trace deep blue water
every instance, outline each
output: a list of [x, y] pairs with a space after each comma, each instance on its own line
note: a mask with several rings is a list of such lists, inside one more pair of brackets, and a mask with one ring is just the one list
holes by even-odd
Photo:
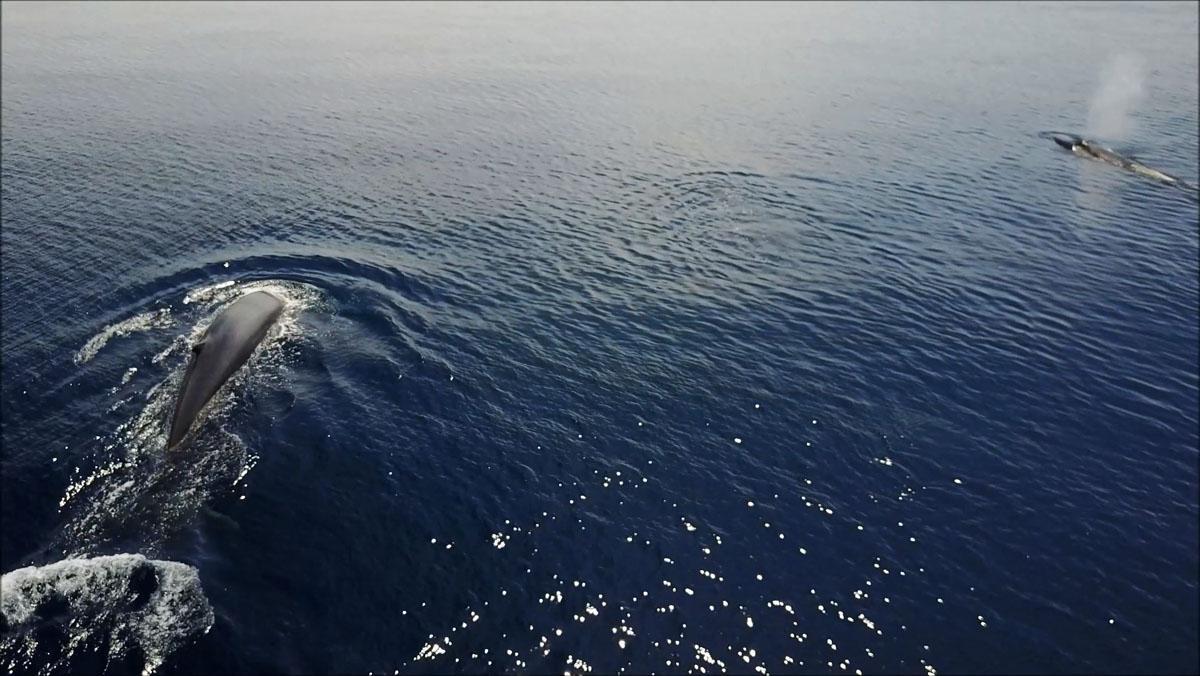
[[[111, 671], [140, 670], [142, 653], [160, 656], [165, 673], [664, 672], [1045, 672], [1189, 672], [1198, 669], [1198, 595], [1198, 210], [1195, 195], [1075, 157], [1037, 136], [1047, 129], [1089, 134], [1193, 184], [1198, 176], [1197, 4], [1071, 5], [8, 5], [2, 11], [2, 571], [74, 557], [130, 553], [193, 565], [215, 617], [211, 630], [178, 641], [154, 633], [162, 619], [96, 617], [80, 654], [57, 662], [10, 633], [2, 661], [16, 672], [103, 666], [88, 650], [119, 652]], [[192, 339], [223, 304], [252, 288], [271, 288], [289, 300], [287, 319], [220, 399], [191, 448], [171, 457], [163, 451], [169, 409]], [[122, 622], [150, 628], [149, 638], [128, 639]]]

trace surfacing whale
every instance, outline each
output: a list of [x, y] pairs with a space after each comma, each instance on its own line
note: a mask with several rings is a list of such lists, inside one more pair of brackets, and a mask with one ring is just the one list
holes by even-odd
[[266, 291], [256, 291], [243, 296], [228, 306], [217, 316], [206, 330], [203, 337], [193, 346], [190, 361], [181, 384], [168, 438], [167, 449], [173, 449], [185, 438], [200, 412], [231, 375], [246, 362], [282, 312], [284, 302]]
[[1042, 137], [1050, 138], [1059, 146], [1070, 151], [1079, 156], [1107, 163], [1161, 182], [1165, 184], [1172, 185], [1195, 191], [1195, 187], [1173, 176], [1147, 166], [1135, 160], [1123, 156], [1110, 149], [1085, 139], [1077, 135], [1060, 132], [1045, 132]]

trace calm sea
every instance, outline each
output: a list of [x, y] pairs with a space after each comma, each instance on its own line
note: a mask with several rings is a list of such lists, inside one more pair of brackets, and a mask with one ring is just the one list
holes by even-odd
[[[1073, 156], [1038, 135], [1051, 129], [1083, 134], [1195, 184], [1198, 172], [1198, 5], [1188, 4], [94, 4], [2, 5], [2, 420], [0, 569], [6, 574], [0, 661], [10, 672], [319, 673], [755, 673], [1155, 673], [1198, 669], [1198, 209], [1195, 194]], [[270, 289], [288, 302], [284, 320], [212, 408], [189, 449], [164, 453], [167, 419], [191, 343], [223, 305], [251, 289]], [[56, 562], [118, 553], [156, 559], [156, 585], [127, 607], [127, 558]]]

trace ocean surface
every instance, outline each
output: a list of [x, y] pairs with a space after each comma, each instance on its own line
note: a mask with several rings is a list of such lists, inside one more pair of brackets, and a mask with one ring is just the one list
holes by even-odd
[[[1198, 208], [1195, 194], [1072, 155], [1038, 135], [1049, 130], [1083, 134], [1193, 184], [1198, 178], [1197, 4], [281, 5], [2, 5], [2, 387], [0, 663], [8, 673], [449, 673], [1174, 673], [1198, 669], [1198, 475]], [[215, 401], [189, 447], [164, 452], [169, 413], [192, 343], [226, 303], [255, 288], [281, 295], [288, 308], [256, 355]]]

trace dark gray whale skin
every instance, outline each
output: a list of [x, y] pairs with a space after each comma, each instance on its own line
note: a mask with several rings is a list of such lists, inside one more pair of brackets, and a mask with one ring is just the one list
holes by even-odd
[[1104, 162], [1153, 179], [1163, 183], [1194, 191], [1197, 187], [1179, 179], [1147, 166], [1138, 161], [1124, 157], [1110, 149], [1089, 141], [1079, 136], [1062, 132], [1046, 132], [1045, 137], [1050, 138], [1059, 146], [1080, 156]]
[[168, 439], [167, 450], [175, 448], [187, 434], [198, 415], [211, 398], [237, 369], [245, 363], [282, 312], [284, 302], [266, 291], [256, 291], [243, 296], [231, 304], [216, 317], [207, 329], [202, 339], [193, 346], [191, 359], [181, 385]]

